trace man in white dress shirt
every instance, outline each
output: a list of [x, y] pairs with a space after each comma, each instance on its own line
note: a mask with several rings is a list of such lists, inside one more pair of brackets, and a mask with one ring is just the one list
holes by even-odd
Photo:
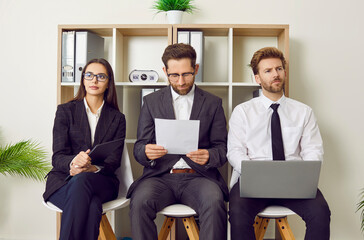
[[318, 188], [316, 199], [275, 199], [241, 198], [239, 190], [239, 178], [241, 171], [241, 160], [272, 160], [271, 122], [273, 111], [271, 104], [279, 104], [277, 110], [280, 120], [283, 144], [283, 160], [323, 160], [323, 148], [321, 136], [312, 109], [304, 104], [284, 96], [284, 87], [286, 76], [285, 66], [286, 62], [282, 52], [274, 47], [268, 47], [259, 50], [254, 54], [250, 64], [253, 70], [256, 82], [261, 85], [262, 95], [239, 105], [234, 109], [229, 122], [228, 145], [228, 160], [233, 169], [230, 188], [229, 220], [231, 224], [231, 239], [255, 239], [253, 224], [257, 214], [269, 205], [279, 205], [289, 208], [299, 215], [306, 223], [306, 232], [305, 239], [329, 239], [330, 233], [330, 212], [327, 202]]

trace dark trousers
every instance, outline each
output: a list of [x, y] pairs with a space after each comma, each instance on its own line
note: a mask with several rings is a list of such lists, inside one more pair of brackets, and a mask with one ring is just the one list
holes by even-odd
[[133, 236], [133, 240], [153, 240], [157, 239], [157, 229], [154, 220], [156, 217], [156, 213], [169, 205], [179, 203], [187, 205], [194, 209], [199, 216], [200, 230], [200, 240], [223, 240], [227, 238], [227, 214], [222, 192], [218, 185], [197, 173], [182, 173], [168, 174], [170, 173], [157, 177], [149, 178], [141, 181], [137, 187], [133, 192], [131, 196], [130, 213], [131, 224]]
[[277, 205], [287, 207], [299, 215], [306, 223], [306, 231], [305, 240], [325, 240], [330, 238], [330, 216], [331, 214], [327, 203], [320, 190], [317, 190], [317, 195], [315, 199], [279, 199], [245, 198], [240, 198], [239, 186], [239, 182], [233, 186], [230, 192], [229, 215], [229, 219], [231, 226], [231, 240], [244, 239], [255, 239], [254, 228], [253, 226], [256, 215], [268, 206], [273, 205]]
[[112, 177], [106, 176], [96, 173], [81, 173], [71, 178], [71, 179], [67, 184], [55, 192], [48, 200], [58, 207], [63, 210], [61, 222], [60, 239], [63, 240], [79, 240], [83, 239], [92, 240], [98, 240], [99, 229], [102, 213], [102, 203], [109, 201], [117, 197], [118, 189]]

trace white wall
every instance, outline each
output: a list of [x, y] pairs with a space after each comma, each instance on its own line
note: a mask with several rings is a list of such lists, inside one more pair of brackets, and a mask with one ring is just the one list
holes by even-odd
[[[364, 81], [362, 72], [364, 51], [363, 13], [364, 4], [363, 0], [331, 1], [308, 0], [304, 1], [276, 0], [239, 1], [235, 0], [194, 0], [200, 9], [196, 14], [184, 16], [184, 23], [235, 23], [290, 24], [290, 96], [311, 106], [316, 113], [325, 145], [325, 159], [320, 182], [320, 186], [332, 210], [331, 239], [361, 239], [359, 216], [355, 211], [359, 193], [364, 181], [363, 167], [364, 117], [362, 89], [364, 89]], [[153, 0], [65, 0], [61, 1], [49, 0], [0, 0], [0, 125], [4, 142], [12, 142], [30, 138], [37, 139], [51, 153], [51, 133], [56, 105], [56, 86], [57, 24], [148, 23], [166, 23], [163, 14], [156, 15], [150, 10]], [[37, 183], [17, 177], [0, 176], [0, 239], [25, 239], [43, 240], [55, 239], [55, 215], [41, 205], [41, 195], [44, 189], [44, 183]], [[289, 220], [298, 239], [303, 239], [304, 223], [296, 217]]]

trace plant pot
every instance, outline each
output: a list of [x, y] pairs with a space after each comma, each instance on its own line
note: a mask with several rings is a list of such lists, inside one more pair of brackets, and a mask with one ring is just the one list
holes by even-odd
[[182, 17], [183, 11], [177, 10], [169, 10], [171, 11], [167, 11], [167, 15], [168, 23], [171, 24], [181, 24], [182, 20]]

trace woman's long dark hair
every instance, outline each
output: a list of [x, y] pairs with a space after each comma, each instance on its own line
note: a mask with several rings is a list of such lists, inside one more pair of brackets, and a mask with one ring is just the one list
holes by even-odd
[[113, 71], [111, 66], [108, 61], [102, 58], [98, 58], [100, 59], [93, 59], [88, 62], [83, 69], [81, 77], [81, 80], [79, 89], [76, 95], [71, 101], [79, 101], [83, 100], [86, 95], [86, 92], [84, 84], [84, 80], [83, 76], [88, 66], [93, 63], [97, 63], [101, 64], [106, 68], [108, 77], [109, 77], [108, 86], [104, 93], [104, 101], [108, 104], [114, 108], [119, 111], [119, 107], [118, 107], [116, 90]]

